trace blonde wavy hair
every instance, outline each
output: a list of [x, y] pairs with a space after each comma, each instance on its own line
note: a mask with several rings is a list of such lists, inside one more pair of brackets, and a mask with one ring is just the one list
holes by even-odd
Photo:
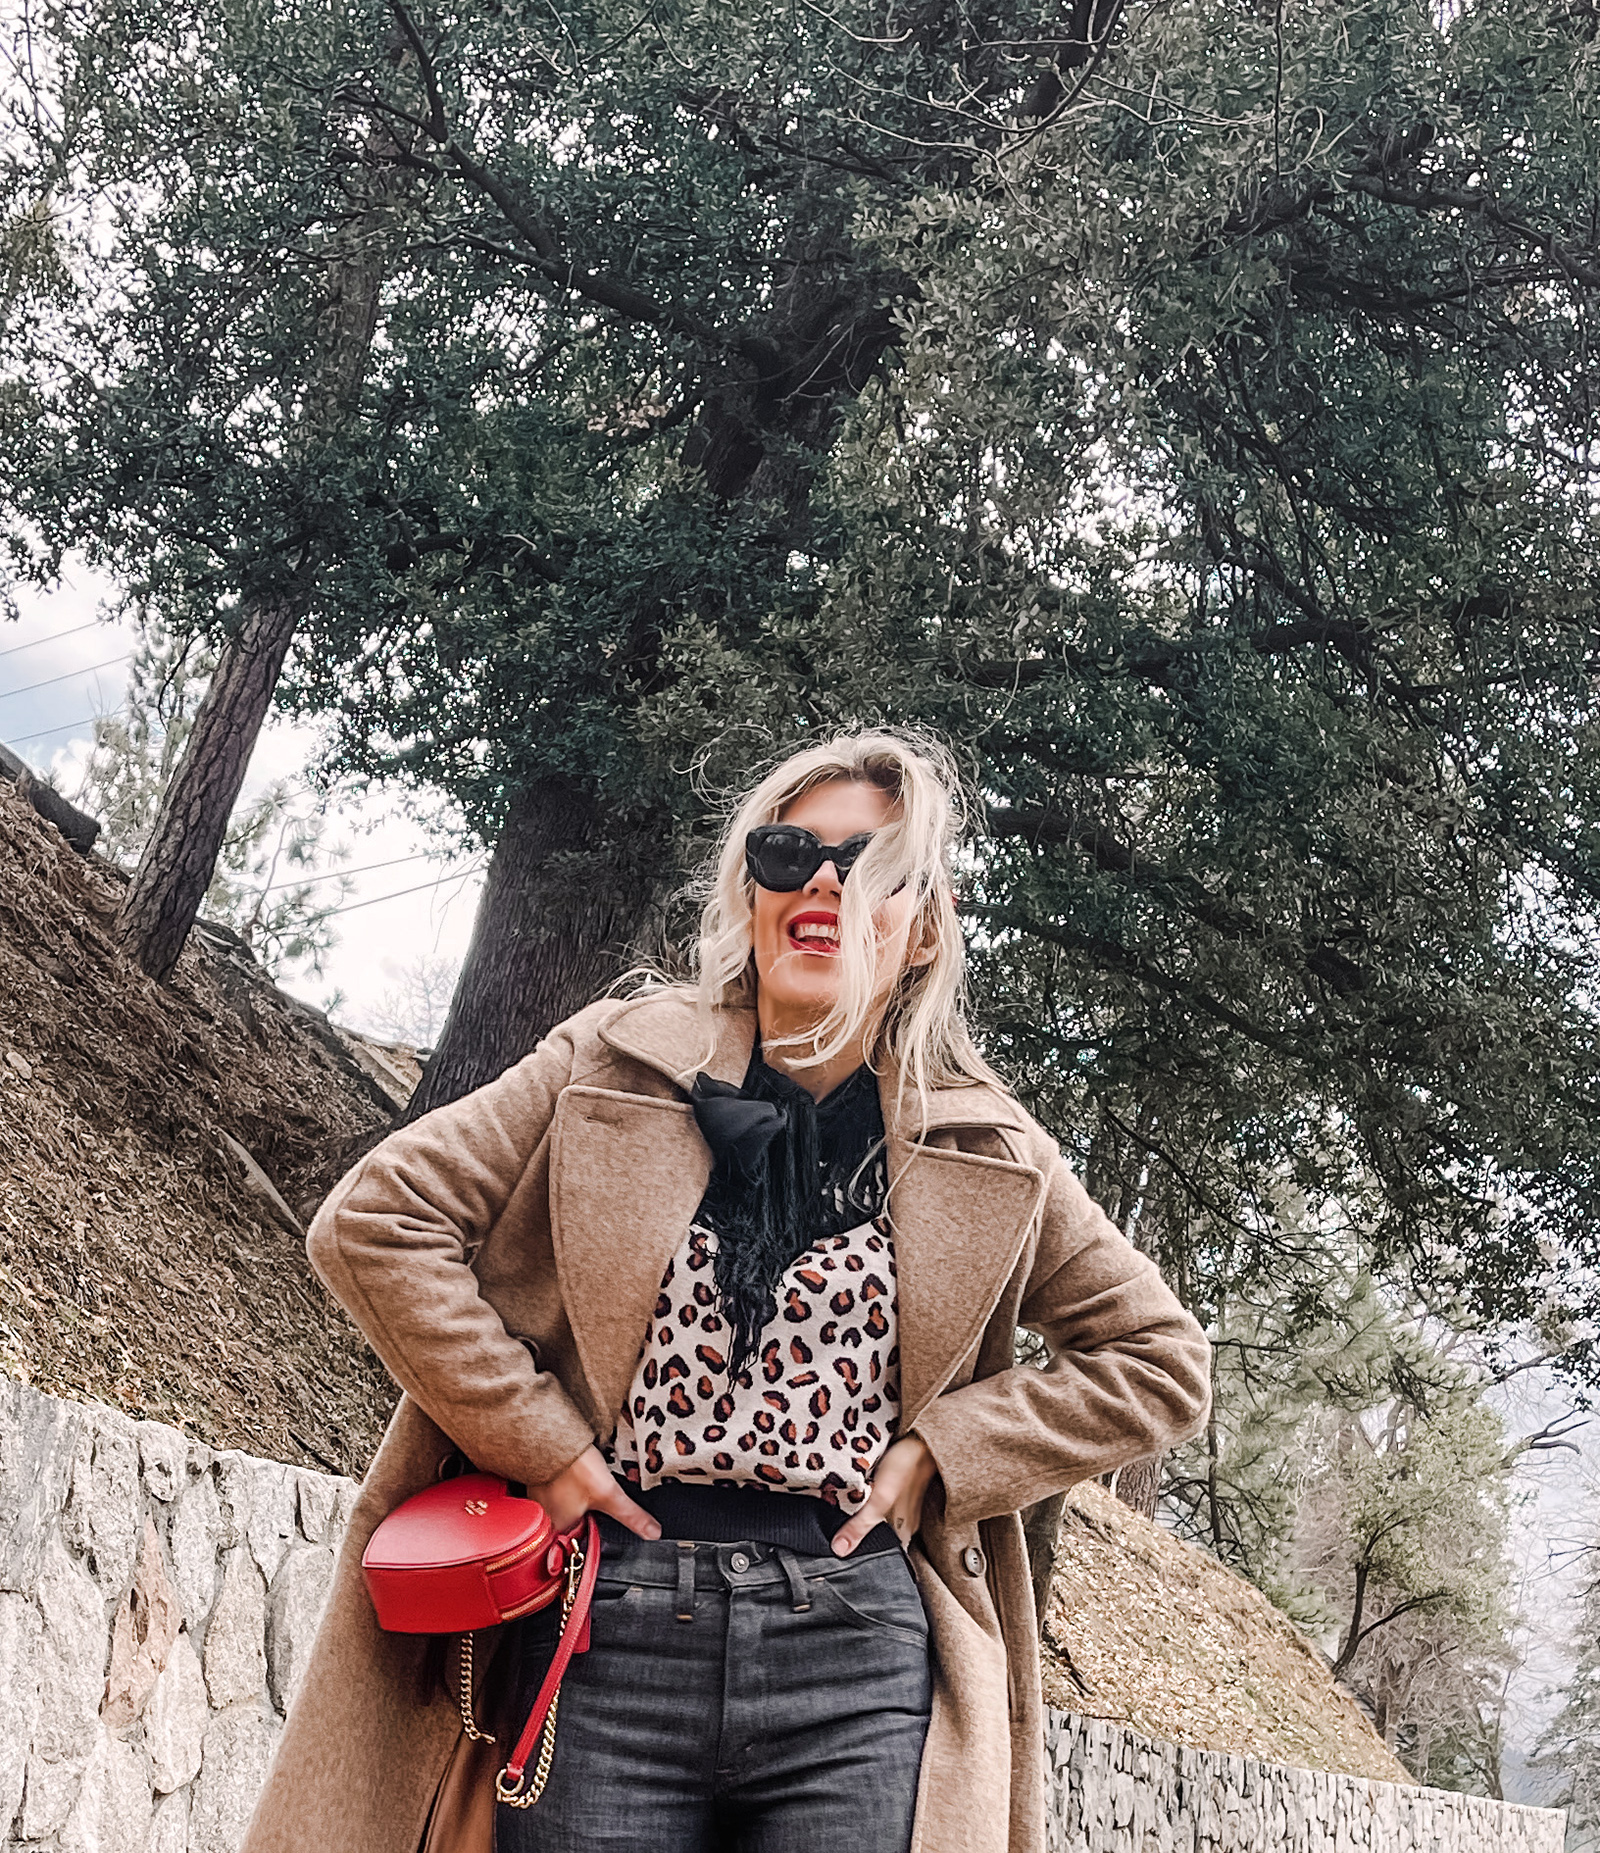
[[[791, 803], [820, 785], [842, 780], [872, 784], [888, 796], [896, 812], [854, 864], [840, 903], [841, 979], [838, 1001], [790, 1059], [798, 1067], [822, 1064], [859, 1042], [875, 1071], [889, 1062], [924, 1104], [929, 1088], [975, 1083], [1003, 1085], [973, 1044], [965, 1016], [965, 948], [951, 889], [950, 857], [967, 824], [967, 802], [952, 754], [934, 738], [907, 730], [868, 729], [840, 733], [783, 759], [739, 802], [724, 829], [702, 915], [696, 961], [698, 1002], [708, 1024], [717, 1006], [754, 1003], [756, 991], [752, 928], [755, 890], [745, 865], [745, 839], [751, 828], [780, 821]], [[931, 953], [925, 964], [904, 964], [888, 994], [878, 996], [876, 912], [904, 886], [914, 891], [906, 947]]]

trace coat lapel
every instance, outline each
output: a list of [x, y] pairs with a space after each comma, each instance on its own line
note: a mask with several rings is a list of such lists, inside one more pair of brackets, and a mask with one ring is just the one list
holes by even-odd
[[1023, 1250], [1044, 1192], [1045, 1180], [1032, 1166], [923, 1142], [932, 1135], [967, 1128], [1023, 1128], [1028, 1123], [1017, 1105], [995, 1087], [946, 1089], [930, 1095], [924, 1117], [913, 1095], [897, 1102], [895, 1079], [886, 1073], [879, 1081], [886, 1123], [897, 1278], [902, 1432], [908, 1431], [978, 1343]]
[[[603, 1437], [608, 1436], [630, 1385], [665, 1270], [704, 1195], [711, 1159], [686, 1100], [579, 1084], [563, 1090], [554, 1125], [551, 1168], [552, 1238], [564, 1305], [594, 1402], [591, 1413]], [[719, 1012], [711, 1036], [681, 994], [669, 992], [639, 998], [604, 1026], [601, 1037], [614, 1049], [686, 1090], [699, 1070], [736, 1081], [743, 1079], [754, 1034], [752, 1012]]]
[[[551, 1174], [553, 1234], [565, 1305], [603, 1431], [608, 1433], [629, 1386], [666, 1266], [701, 1200], [709, 1175], [709, 1154], [685, 1100], [576, 1085], [565, 1091], [558, 1111]], [[976, 1127], [1023, 1130], [1029, 1123], [1017, 1104], [997, 1088], [979, 1085], [935, 1091], [923, 1108], [890, 1070], [879, 1077], [888, 1148], [898, 1285], [902, 1426], [908, 1428], [975, 1347], [1016, 1264], [1043, 1193], [1044, 1179], [1032, 1167], [924, 1141]], [[709, 1030], [681, 991], [646, 994], [611, 1018], [599, 1032], [608, 1046], [686, 1091], [699, 1070], [735, 1083], [743, 1079], [755, 1033], [753, 1010], [719, 1010]]]
[[603, 1439], [608, 1438], [628, 1389], [665, 1270], [704, 1193], [711, 1159], [687, 1103], [575, 1085], [563, 1091], [555, 1119], [550, 1184], [552, 1242], [563, 1303], [594, 1402], [590, 1414]]

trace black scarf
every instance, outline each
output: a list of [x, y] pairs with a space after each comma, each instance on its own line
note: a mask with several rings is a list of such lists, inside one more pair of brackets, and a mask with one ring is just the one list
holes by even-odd
[[882, 1213], [887, 1193], [883, 1124], [875, 1074], [863, 1065], [817, 1104], [807, 1090], [763, 1062], [758, 1044], [741, 1087], [699, 1074], [690, 1092], [697, 1123], [713, 1154], [713, 1173], [695, 1219], [719, 1237], [713, 1270], [721, 1311], [731, 1327], [727, 1377], [735, 1381], [754, 1360], [762, 1331], [776, 1313], [776, 1289], [785, 1269], [816, 1240], [854, 1228]]

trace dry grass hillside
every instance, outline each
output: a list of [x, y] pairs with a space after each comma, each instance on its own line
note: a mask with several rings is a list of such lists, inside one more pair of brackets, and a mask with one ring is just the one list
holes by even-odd
[[[385, 1126], [417, 1076], [405, 1053], [360, 1042], [278, 992], [225, 935], [197, 931], [169, 988], [153, 985], [116, 952], [107, 934], [123, 879], [103, 860], [81, 857], [0, 777], [0, 1369], [55, 1394], [100, 1401], [175, 1424], [208, 1443], [359, 1474], [377, 1441], [395, 1394], [370, 1352], [310, 1273], [296, 1227], [351, 1154]], [[1152, 1736], [1299, 1765], [1403, 1781], [1408, 1779], [1312, 1650], [1257, 1590], [1090, 1485], [1068, 1505], [1046, 1631], [1046, 1696], [1067, 1709], [1126, 1721]]]
[[1405, 1783], [1413, 1781], [1351, 1699], [1334, 1683], [1325, 1661], [1259, 1590], [1211, 1557], [1121, 1504], [1107, 1489], [1093, 1483], [1074, 1489], [1064, 1515], [1045, 1627], [1045, 1690], [1049, 1702], [1077, 1713], [1126, 1721], [1147, 1736], [1283, 1764]]
[[[402, 1058], [359, 1045], [280, 993], [223, 935], [194, 933], [170, 987], [156, 986], [116, 953], [107, 933], [124, 878], [101, 858], [80, 856], [0, 777], [0, 1367], [50, 1393], [99, 1400], [177, 1425], [209, 1443], [359, 1473], [381, 1433], [394, 1393], [373, 1356], [311, 1274], [289, 1210], [327, 1187], [330, 1157], [385, 1125], [405, 1091], [403, 1074], [384, 1069]], [[280, 1210], [244, 1167], [242, 1150], [287, 1203]]]

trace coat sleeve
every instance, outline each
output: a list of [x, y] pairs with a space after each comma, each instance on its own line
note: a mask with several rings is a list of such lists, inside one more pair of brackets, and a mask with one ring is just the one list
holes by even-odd
[[559, 1094], [573, 1077], [575, 1043], [599, 1005], [558, 1027], [534, 1052], [490, 1084], [417, 1120], [386, 1138], [341, 1181], [318, 1212], [307, 1234], [308, 1253], [316, 1273], [357, 1323], [395, 1380], [480, 1469], [536, 1485], [553, 1478], [594, 1440], [593, 1431], [555, 1376], [543, 1370], [480, 1293], [469, 1255], [498, 1218], [550, 1126]]
[[1019, 1313], [1020, 1323], [1043, 1337], [1049, 1356], [1044, 1367], [1015, 1366], [943, 1394], [917, 1420], [915, 1429], [932, 1451], [944, 1486], [946, 1518], [957, 1524], [1011, 1513], [1086, 1479], [1164, 1450], [1197, 1431], [1209, 1409], [1209, 1345], [1198, 1323], [1186, 1312], [1153, 1265], [1118, 1231], [1054, 1149], [1035, 1258]]

